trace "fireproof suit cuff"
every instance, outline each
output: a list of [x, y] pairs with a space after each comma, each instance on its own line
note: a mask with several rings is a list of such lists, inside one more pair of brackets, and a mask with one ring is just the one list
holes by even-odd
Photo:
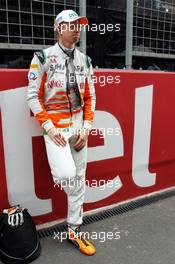
[[87, 120], [84, 120], [83, 128], [84, 127], [86, 129], [91, 130], [92, 126], [92, 122]]
[[51, 120], [48, 120], [42, 124], [42, 126], [45, 130], [47, 132], [52, 128], [54, 128], [54, 125]]

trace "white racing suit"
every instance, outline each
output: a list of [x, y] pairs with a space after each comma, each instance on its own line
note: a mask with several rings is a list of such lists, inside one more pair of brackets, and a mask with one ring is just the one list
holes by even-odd
[[[31, 63], [29, 73], [28, 75], [29, 83], [27, 91], [27, 102], [31, 110], [36, 118], [40, 123], [44, 130], [44, 138], [48, 160], [55, 185], [56, 186], [61, 185], [67, 194], [68, 202], [68, 208], [67, 223], [74, 226], [82, 224], [84, 195], [85, 191], [85, 175], [87, 160], [87, 145], [79, 151], [76, 151], [73, 147], [75, 138], [74, 135], [75, 129], [86, 128], [90, 130], [94, 119], [95, 104], [96, 100], [93, 79], [93, 71], [92, 66], [87, 56], [86, 56], [77, 49], [75, 49], [73, 62], [75, 70], [76, 81], [78, 88], [81, 106], [78, 110], [71, 109], [71, 105], [67, 93], [67, 86], [66, 69], [65, 64], [68, 56], [64, 53], [57, 43], [55, 45], [40, 52], [35, 53]], [[67, 142], [66, 146], [62, 147], [55, 144], [47, 134], [48, 130], [54, 127], [56, 127], [63, 135]]]

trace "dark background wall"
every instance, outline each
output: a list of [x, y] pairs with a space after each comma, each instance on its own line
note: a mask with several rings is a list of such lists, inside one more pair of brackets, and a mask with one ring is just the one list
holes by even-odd
[[[3, 48], [0, 48], [0, 68], [28, 68], [33, 55], [34, 51], [39, 49], [34, 45], [40, 45], [40, 48], [45, 45], [54, 45], [54, 39], [53, 24], [55, 18], [54, 13], [57, 14], [64, 9], [73, 9], [78, 12], [79, 11], [78, 0], [66, 0], [66, 7], [63, 0], [55, 0], [57, 1], [48, 0], [44, 1], [40, 0], [0, 0], [0, 45], [3, 44]], [[87, 0], [87, 16], [89, 20], [90, 29], [96, 23], [98, 27], [101, 24], [114, 24], [112, 25], [120, 24], [120, 31], [106, 31], [104, 35], [99, 29], [98, 31], [91, 30], [87, 31], [87, 54], [92, 58], [93, 66], [101, 68], [114, 68], [123, 69], [125, 66], [125, 51], [126, 29], [126, 0]], [[134, 47], [147, 46], [150, 40], [146, 38], [150, 35], [150, 30], [142, 28], [143, 21], [142, 16], [143, 11], [145, 16], [144, 20], [145, 26], [149, 25], [150, 20], [149, 15], [157, 17], [156, 8], [158, 9], [157, 0], [153, 0], [155, 11], [151, 13], [148, 11], [145, 12], [141, 7], [146, 4], [146, 8], [150, 8], [151, 1], [141, 0], [135, 0], [134, 3], [140, 5], [136, 13], [142, 17], [137, 20], [137, 26], [142, 26], [137, 29], [138, 38], [134, 38]], [[175, 71], [175, 63], [172, 59], [138, 56], [133, 56], [133, 68], [146, 70], [154, 65], [161, 70], [170, 71]], [[163, 19], [167, 19], [167, 26], [172, 17], [169, 13], [165, 15], [162, 11]], [[161, 30], [162, 24], [159, 22], [160, 32], [159, 40], [163, 31]], [[175, 45], [175, 33], [172, 33], [173, 38], [172, 45]], [[157, 45], [161, 46], [164, 40], [160, 40]], [[175, 22], [172, 27], [171, 30], [175, 32]], [[152, 28], [157, 27], [157, 24], [152, 23]], [[25, 45], [29, 45], [26, 49], [20, 48]], [[151, 40], [154, 52], [154, 40]], [[13, 48], [13, 45], [18, 45], [16, 49]], [[139, 36], [143, 36], [144, 29], [144, 38]], [[159, 11], [161, 10], [159, 6]], [[135, 33], [135, 28], [133, 32]]]

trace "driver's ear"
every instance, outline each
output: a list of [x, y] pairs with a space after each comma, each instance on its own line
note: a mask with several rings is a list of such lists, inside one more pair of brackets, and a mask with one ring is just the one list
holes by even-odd
[[60, 33], [60, 25], [59, 25], [56, 30], [59, 35]]
[[57, 32], [58, 34], [62, 34], [62, 24], [59, 24], [57, 28]]

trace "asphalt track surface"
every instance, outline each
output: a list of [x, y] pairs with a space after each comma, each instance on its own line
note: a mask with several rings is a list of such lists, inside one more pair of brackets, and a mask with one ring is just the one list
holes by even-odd
[[97, 250], [96, 254], [90, 257], [82, 254], [71, 244], [65, 240], [62, 243], [56, 234], [54, 236], [41, 239], [42, 251], [41, 256], [32, 263], [36, 264], [81, 263], [85, 264], [88, 263], [123, 264], [175, 264], [175, 197], [174, 197], [164, 199], [150, 205], [138, 208], [131, 211], [96, 222], [82, 227], [82, 232], [89, 232], [87, 236], [92, 237], [91, 241], [95, 244]]

